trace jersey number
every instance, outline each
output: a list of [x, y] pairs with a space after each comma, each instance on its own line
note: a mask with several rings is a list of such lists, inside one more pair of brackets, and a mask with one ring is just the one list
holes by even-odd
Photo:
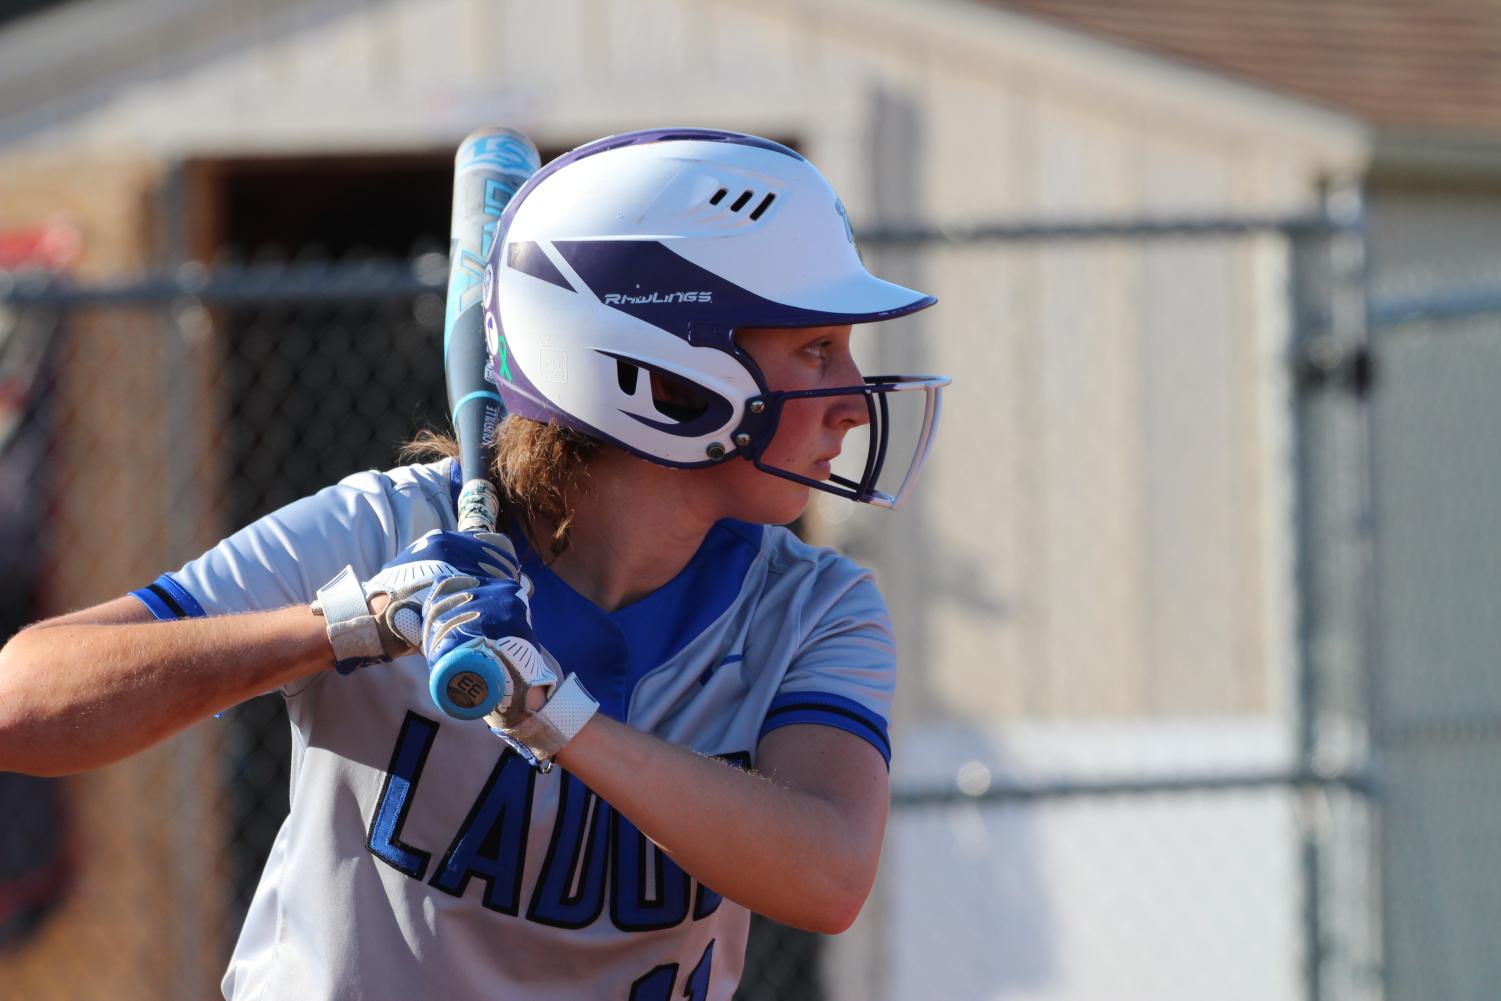
[[[673, 963], [658, 966], [637, 980], [632, 986], [628, 1001], [671, 1001], [671, 995], [681, 964]], [[710, 979], [714, 941], [711, 940], [698, 963], [690, 974], [680, 996], [691, 1001], [706, 1001]]]

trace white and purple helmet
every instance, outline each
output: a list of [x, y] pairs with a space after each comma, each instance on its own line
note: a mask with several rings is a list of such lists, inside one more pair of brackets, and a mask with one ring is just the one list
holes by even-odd
[[[743, 457], [770, 473], [866, 503], [895, 508], [912, 489], [930, 448], [946, 376], [868, 376], [862, 385], [798, 392], [771, 392], [753, 359], [732, 340], [736, 328], [829, 326], [892, 319], [933, 305], [934, 297], [876, 278], [862, 265], [842, 203], [816, 168], [792, 149], [754, 136], [701, 128], [630, 132], [581, 146], [546, 165], [517, 192], [500, 221], [502, 236], [491, 245], [483, 298], [490, 374], [509, 413], [568, 427], [660, 464], [691, 469]], [[803, 396], [864, 395], [872, 423], [863, 475], [818, 481], [761, 463], [785, 401]], [[894, 495], [877, 490], [888, 439], [886, 394], [906, 389], [926, 392], [923, 424], [912, 461]], [[690, 388], [695, 406], [667, 405], [653, 398], [652, 374]]]

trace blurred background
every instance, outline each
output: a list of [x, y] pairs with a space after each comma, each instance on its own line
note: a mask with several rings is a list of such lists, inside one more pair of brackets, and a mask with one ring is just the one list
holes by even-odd
[[[938, 446], [914, 502], [899, 515], [817, 502], [799, 529], [876, 567], [899, 629], [904, 673], [894, 718], [893, 809], [877, 888], [854, 929], [833, 939], [757, 924], [741, 999], [1266, 999], [1430, 1001], [1495, 998], [1501, 978], [1501, 687], [1494, 668], [1501, 643], [1501, 393], [1501, 7], [1491, 0], [589, 0], [9, 0], [0, 19], [0, 630], [117, 596], [194, 557], [237, 526], [357, 469], [390, 466], [403, 439], [445, 421], [440, 352], [452, 154], [462, 135], [485, 123], [523, 128], [549, 157], [603, 134], [659, 125], [706, 125], [767, 134], [808, 154], [843, 195], [867, 262], [877, 273], [938, 294], [940, 306], [861, 340], [866, 370], [953, 374]], [[117, 766], [57, 781], [0, 776], [0, 998], [210, 999], [286, 801], [287, 722], [268, 696]]]

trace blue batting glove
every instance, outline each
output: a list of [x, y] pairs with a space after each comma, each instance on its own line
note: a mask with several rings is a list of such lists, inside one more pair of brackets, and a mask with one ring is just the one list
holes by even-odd
[[518, 563], [513, 546], [505, 536], [496, 534], [464, 534], [434, 530], [415, 540], [368, 581], [361, 583], [350, 566], [318, 590], [312, 609], [327, 620], [326, 629], [338, 672], [346, 674], [368, 665], [387, 662], [416, 651], [421, 643], [423, 603], [434, 580], [450, 576], [518, 578]]
[[519, 571], [519, 562], [513, 545], [506, 536], [494, 533], [480, 533], [472, 534], [438, 530], [433, 530], [420, 537], [388, 564], [387, 568], [417, 562], [441, 563], [449, 568], [449, 573], [476, 577], [517, 578]]
[[435, 704], [446, 713], [459, 719], [477, 719], [496, 712], [503, 720], [525, 716], [529, 692], [536, 687], [546, 696], [558, 682], [558, 675], [535, 637], [531, 624], [527, 590], [523, 582], [508, 578], [477, 578], [473, 576], [449, 576], [436, 581], [426, 596], [422, 611], [422, 649], [430, 668], [430, 694]]

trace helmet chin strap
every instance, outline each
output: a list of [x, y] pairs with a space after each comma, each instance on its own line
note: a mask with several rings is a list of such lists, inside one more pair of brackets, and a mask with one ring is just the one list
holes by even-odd
[[[756, 422], [766, 430], [749, 442], [741, 454], [759, 470], [837, 496], [878, 507], [893, 509], [900, 507], [914, 488], [928, 457], [940, 415], [942, 389], [952, 381], [947, 376], [873, 376], [865, 378], [865, 385], [789, 392], [769, 392], [751, 401], [747, 409], [754, 412], [757, 402], [763, 405], [765, 420]], [[785, 402], [792, 399], [828, 397], [860, 394], [865, 398], [870, 428], [866, 457], [861, 476], [857, 481], [834, 473], [828, 480], [817, 480], [764, 462], [762, 457], [775, 434]], [[894, 495], [875, 488], [886, 462], [889, 440], [890, 419], [886, 397], [890, 392], [919, 391], [925, 392], [924, 414], [913, 458]]]

